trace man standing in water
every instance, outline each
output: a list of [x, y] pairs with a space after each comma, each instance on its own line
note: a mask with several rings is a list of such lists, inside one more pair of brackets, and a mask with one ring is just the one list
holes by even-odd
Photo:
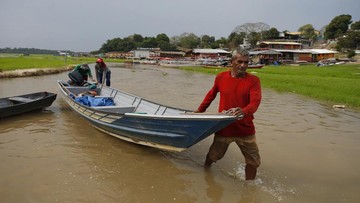
[[213, 87], [206, 95], [196, 112], [205, 112], [215, 98], [218, 92], [220, 92], [219, 112], [224, 112], [244, 119], [238, 120], [221, 130], [215, 133], [214, 139], [206, 158], [204, 166], [206, 167], [210, 167], [212, 163], [224, 157], [230, 143], [234, 142], [237, 144], [245, 158], [245, 172], [246, 180], [254, 180], [257, 173], [257, 169], [261, 163], [258, 146], [256, 142], [255, 131], [255, 127], [253, 121], [254, 117], [253, 115], [257, 110], [261, 101], [261, 89], [259, 77], [246, 72], [249, 62], [249, 53], [241, 47], [240, 47], [232, 52], [232, 69], [218, 74], [215, 79]]
[[96, 75], [97, 83], [103, 84], [105, 81], [103, 80], [106, 80], [106, 86], [110, 86], [111, 82], [111, 72], [107, 65], [105, 63], [102, 58], [98, 58], [96, 61], [95, 70]]

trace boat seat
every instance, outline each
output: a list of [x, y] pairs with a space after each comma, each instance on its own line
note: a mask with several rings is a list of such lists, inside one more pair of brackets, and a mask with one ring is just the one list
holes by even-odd
[[34, 101], [36, 100], [28, 98], [22, 97], [11, 97], [7, 99], [11, 100], [9, 101], [21, 102], [25, 103]]
[[87, 88], [89, 87], [67, 87], [66, 89], [70, 92], [77, 95], [77, 94], [81, 94], [85, 93], [89, 91], [96, 91], [98, 93], [100, 92], [100, 88], [92, 89], [94, 90]]
[[125, 107], [113, 106], [94, 106], [90, 108], [92, 108], [92, 109], [103, 112], [116, 113], [122, 114], [127, 113], [132, 113], [134, 112], [136, 107], [132, 106]]

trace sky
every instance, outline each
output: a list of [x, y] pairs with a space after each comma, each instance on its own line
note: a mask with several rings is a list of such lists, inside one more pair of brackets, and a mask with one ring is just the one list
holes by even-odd
[[155, 37], [159, 34], [164, 33], [169, 37], [178, 36], [184, 33], [193, 33], [198, 36], [205, 35], [213, 36], [217, 39], [223, 37], [227, 38], [236, 27], [248, 23], [255, 23], [260, 22], [265, 23], [281, 32], [285, 30], [296, 31], [303, 25], [310, 24], [318, 30], [330, 23], [333, 18], [339, 15], [346, 14], [351, 15], [353, 23], [360, 20], [360, 0], [95, 0], [0, 0], [0, 48], [31, 48], [78, 51], [82, 52], [99, 50], [104, 43], [113, 38], [124, 38], [134, 34], [139, 34], [145, 37]]

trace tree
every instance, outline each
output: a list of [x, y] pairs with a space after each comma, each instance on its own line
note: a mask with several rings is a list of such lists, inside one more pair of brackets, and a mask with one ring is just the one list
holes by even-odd
[[[132, 37], [132, 40], [136, 43], [141, 43], [142, 42], [144, 38], [143, 39], [142, 35], [138, 34], [134, 34]], [[129, 37], [131, 37], [130, 35]]]
[[257, 42], [261, 40], [261, 33], [259, 32], [253, 32], [247, 35], [249, 36], [247, 37], [250, 44], [251, 44], [251, 48], [255, 47], [257, 43]]
[[354, 30], [360, 30], [360, 21], [358, 21], [351, 24], [351, 29]]
[[184, 33], [180, 35], [180, 43], [179, 43], [181, 47], [187, 48], [191, 49], [199, 47], [200, 43], [200, 38], [194, 34], [192, 33]]
[[324, 32], [325, 39], [334, 39], [341, 36], [345, 33], [347, 32], [349, 25], [352, 21], [351, 20], [352, 16], [350, 15], [339, 15], [334, 18], [326, 28], [325, 33]]
[[210, 48], [211, 44], [215, 42], [215, 38], [214, 36], [204, 35], [202, 36], [201, 37], [201, 42], [200, 46], [203, 48]]
[[323, 36], [324, 36], [326, 29], [327, 26], [323, 26], [320, 30], [320, 35]]
[[351, 32], [346, 36], [339, 38], [336, 47], [338, 51], [340, 51], [347, 52], [353, 50], [358, 49], [360, 45], [360, 32]]
[[280, 32], [275, 28], [271, 28], [268, 30], [263, 31], [262, 35], [262, 39], [277, 39], [279, 38], [279, 34]]
[[145, 37], [145, 38], [141, 44], [140, 46], [144, 48], [154, 48], [158, 46], [158, 42], [155, 37]]
[[157, 43], [159, 44], [158, 45], [157, 47], [164, 51], [176, 51], [177, 49], [175, 45], [168, 43], [170, 42], [161, 41]]
[[169, 38], [166, 34], [162, 33], [156, 36], [157, 47], [164, 51], [174, 51], [176, 50], [176, 46], [175, 45], [170, 43], [170, 39]]
[[302, 34], [300, 35], [304, 38], [313, 40], [316, 39], [316, 35], [314, 27], [310, 24], [305, 24], [307, 25], [304, 25], [297, 30]]
[[262, 40], [262, 33], [270, 29], [270, 26], [264, 23], [260, 22], [256, 23], [246, 23], [242, 25], [236, 27], [233, 32], [240, 34], [241, 33], [245, 33], [245, 38], [247, 38], [249, 43], [251, 44], [251, 47], [255, 47], [256, 43], [261, 40]]
[[168, 42], [169, 44], [170, 40], [169, 38], [166, 34], [162, 33], [160, 35], [159, 33], [156, 37], [156, 39], [159, 43], [161, 41]]
[[117, 50], [113, 50], [115, 51], [119, 51], [128, 52], [137, 48], [138, 46], [135, 42], [128, 37], [129, 38], [124, 38], [119, 44]]
[[107, 42], [103, 44], [99, 51], [104, 53], [114, 51], [118, 51], [119, 47], [123, 40], [120, 38], [114, 38], [110, 40], [107, 40]]
[[218, 48], [223, 48], [227, 43], [227, 39], [223, 37], [217, 40], [213, 43], [211, 44], [211, 48], [215, 49]]
[[351, 50], [347, 55], [348, 58], [351, 58], [355, 56], [356, 54], [354, 50]]
[[170, 39], [170, 43], [176, 46], [180, 46], [180, 36], [172, 36]]
[[[0, 53], [12, 53], [28, 55], [33, 54], [45, 54], [58, 55], [58, 51], [53, 50], [49, 50], [33, 48], [14, 48], [6, 47], [4, 48], [0, 48]], [[67, 53], [73, 53], [72, 51], [66, 50], [61, 50]]]
[[242, 25], [236, 27], [233, 31], [234, 32], [239, 33], [243, 32], [247, 34], [253, 33], [254, 32], [259, 33], [270, 29], [270, 26], [262, 22], [258, 22], [256, 23], [246, 23]]
[[246, 33], [243, 32], [241, 33], [232, 32], [229, 36], [227, 40], [227, 47], [231, 49], [233, 49], [237, 47], [241, 44], [243, 43], [244, 39], [245, 37], [246, 39]]

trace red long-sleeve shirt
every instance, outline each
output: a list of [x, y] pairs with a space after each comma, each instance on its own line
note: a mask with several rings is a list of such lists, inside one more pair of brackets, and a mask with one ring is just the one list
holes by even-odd
[[255, 134], [255, 127], [253, 121], [254, 117], [253, 115], [257, 110], [260, 104], [261, 100], [261, 87], [259, 78], [257, 76], [247, 73], [244, 78], [237, 78], [231, 76], [231, 71], [228, 71], [217, 74], [214, 84], [212, 88], [206, 95], [204, 99], [198, 108], [198, 112], [205, 112], [210, 105], [212, 101], [216, 98], [217, 93], [220, 92], [220, 101], [218, 111], [221, 112], [224, 110], [228, 110], [232, 108], [239, 107], [241, 108], [244, 114], [244, 118], [233, 123], [221, 130], [216, 133], [217, 135], [226, 136], [247, 136]]

